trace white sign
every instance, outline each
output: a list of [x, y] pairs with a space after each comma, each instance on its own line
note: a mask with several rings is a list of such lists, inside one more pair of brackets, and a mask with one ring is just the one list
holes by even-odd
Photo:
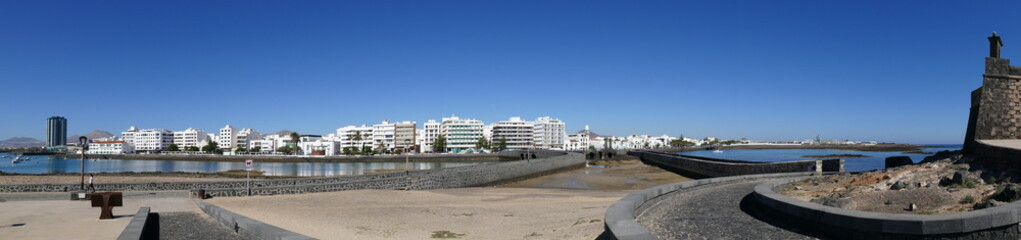
[[247, 169], [252, 169], [253, 167], [253, 160], [249, 159], [247, 159], [246, 161], [245, 159], [245, 164]]

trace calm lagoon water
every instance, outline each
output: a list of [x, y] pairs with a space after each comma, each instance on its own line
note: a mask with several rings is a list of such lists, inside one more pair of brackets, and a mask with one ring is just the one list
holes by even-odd
[[[902, 152], [873, 152], [842, 150], [814, 149], [763, 149], [761, 150], [725, 150], [721, 153], [715, 153], [712, 151], [699, 151], [678, 153], [678, 154], [735, 160], [763, 162], [794, 161], [795, 160], [811, 160], [801, 156], [812, 155], [853, 154], [859, 154], [869, 156], [861, 158], [845, 158], [845, 171], [865, 171], [885, 168], [885, 158], [892, 156], [909, 156], [915, 163], [919, 162], [931, 154], [906, 154]], [[924, 152], [934, 153], [939, 151], [948, 150], [952, 151], [962, 149], [959, 145], [955, 146], [941, 146], [921, 149]]]
[[[244, 162], [211, 162], [189, 161], [136, 160], [89, 159], [85, 163], [85, 172], [188, 172], [211, 173], [235, 169], [245, 169]], [[253, 168], [258, 171], [264, 171], [266, 175], [279, 176], [320, 176], [353, 175], [363, 174], [374, 170], [403, 168], [406, 163], [384, 162], [323, 163], [300, 162], [296, 163], [261, 162], [255, 161]], [[34, 174], [51, 173], [76, 173], [80, 171], [80, 160], [76, 158], [67, 159], [56, 156], [26, 156], [32, 159], [15, 164], [11, 162], [15, 156], [6, 159], [1, 156], [11, 156], [6, 153], [0, 153], [0, 171], [11, 173], [30, 173]], [[411, 162], [412, 168], [419, 170], [433, 169], [481, 164], [477, 162]]]

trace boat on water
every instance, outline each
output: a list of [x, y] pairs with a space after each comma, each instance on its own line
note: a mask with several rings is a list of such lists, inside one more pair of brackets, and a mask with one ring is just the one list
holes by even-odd
[[723, 151], [721, 150], [714, 150], [713, 153], [723, 153]]
[[24, 159], [23, 159], [19, 156], [15, 157], [12, 161], [12, 164], [16, 164], [21, 162], [26, 160]]

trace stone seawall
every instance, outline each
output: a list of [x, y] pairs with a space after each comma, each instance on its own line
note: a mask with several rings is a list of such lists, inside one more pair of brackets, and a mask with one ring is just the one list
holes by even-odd
[[1021, 159], [1021, 149], [1015, 149], [995, 146], [982, 142], [982, 140], [977, 140], [972, 143], [971, 147], [968, 151], [969, 154], [978, 157], [987, 159], [993, 162], [1014, 163]]
[[[405, 156], [416, 162], [448, 162], [507, 161], [520, 159], [517, 152], [501, 152], [503, 153], [459, 154], [416, 154], [407, 156], [403, 155], [346, 156], [300, 156], [278, 155], [221, 155], [199, 154], [90, 154], [86, 156], [89, 159], [117, 159], [140, 160], [161, 160], [184, 161], [222, 161], [226, 162], [235, 161], [240, 162], [248, 159], [252, 159], [258, 162], [405, 162]], [[78, 154], [67, 154], [66, 158], [79, 158]]]
[[[347, 176], [303, 178], [251, 180], [251, 186], [254, 195], [282, 194], [295, 193], [336, 191], [358, 189], [428, 189], [479, 186], [572, 167], [582, 166], [585, 161], [582, 154], [546, 151], [536, 153], [538, 159], [497, 162], [466, 166], [407, 172], [395, 172]], [[153, 191], [205, 189], [208, 196], [245, 196], [248, 191], [248, 182], [242, 180], [238, 181], [194, 182], [121, 183], [104, 183], [94, 185], [99, 191]], [[60, 184], [10, 184], [0, 185], [0, 192], [63, 192], [79, 188], [79, 183], [62, 183]]]
[[[317, 183], [282, 186], [259, 186], [251, 188], [251, 195], [268, 195], [325, 192], [362, 189], [398, 189], [421, 190], [481, 186], [548, 172], [557, 171], [561, 169], [582, 166], [585, 162], [583, 154], [571, 153], [560, 153], [558, 157], [550, 154], [545, 158], [493, 163], [440, 169], [382, 174], [378, 178], [347, 181], [338, 181], [327, 183]], [[211, 188], [203, 189], [205, 194], [210, 197], [231, 196], [249, 196], [249, 189], [242, 187], [228, 188]]]
[[664, 153], [641, 151], [632, 151], [627, 154], [638, 157], [644, 162], [661, 167], [665, 169], [705, 177], [716, 177], [758, 174], [797, 172], [844, 172], [844, 163], [842, 159], [813, 160], [778, 162], [751, 162], [678, 155]]

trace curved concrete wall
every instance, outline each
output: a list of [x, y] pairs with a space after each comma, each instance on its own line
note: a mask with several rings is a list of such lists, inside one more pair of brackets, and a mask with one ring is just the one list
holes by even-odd
[[636, 217], [642, 213], [647, 207], [656, 203], [659, 197], [678, 190], [709, 184], [755, 179], [783, 177], [788, 177], [807, 176], [815, 173], [787, 173], [769, 174], [749, 175], [714, 178], [663, 185], [631, 193], [611, 205], [606, 211], [604, 217], [605, 229], [608, 234], [602, 235], [610, 239], [644, 240], [651, 239], [656, 239], [647, 229], [636, 221]]
[[[481, 186], [520, 179], [562, 169], [583, 166], [585, 161], [583, 154], [573, 153], [548, 153], [546, 158], [484, 164], [431, 170], [377, 174], [377, 178], [346, 181], [334, 181], [326, 183], [319, 183], [288, 185], [268, 185], [253, 187], [250, 195], [266, 195], [326, 192], [361, 189], [402, 189], [419, 190]], [[204, 189], [207, 196], [249, 196], [248, 189], [243, 186], [239, 187]]]
[[755, 187], [755, 198], [765, 206], [774, 210], [778, 214], [785, 214], [796, 218], [783, 218], [790, 224], [837, 239], [1021, 239], [1021, 227], [1018, 223], [1021, 212], [1021, 202], [1016, 202], [996, 207], [960, 213], [932, 215], [892, 214], [857, 211], [837, 208], [799, 200], [774, 192], [779, 188], [786, 184], [804, 179], [803, 177], [785, 179], [763, 183]]
[[791, 172], [843, 172], [843, 159], [814, 160], [777, 162], [753, 162], [718, 159], [671, 154], [655, 152], [641, 151], [631, 151], [628, 155], [639, 157], [642, 161], [665, 169], [709, 177], [737, 176], [737, 175], [760, 174]]
[[[384, 173], [348, 176], [255, 180], [250, 181], [255, 193], [274, 194], [331, 191], [358, 189], [426, 189], [474, 186], [503, 181], [507, 181], [564, 168], [583, 166], [585, 160], [581, 154], [550, 151], [540, 151], [537, 155], [538, 159], [498, 162], [466, 166], [417, 171]], [[96, 188], [103, 191], [152, 191], [205, 189], [213, 196], [240, 196], [247, 195], [247, 182], [243, 180], [236, 181], [194, 182], [121, 183], [109, 183], [95, 184]], [[79, 188], [79, 183], [67, 183], [65, 184], [10, 184], [0, 185], [0, 192], [63, 192]]]

